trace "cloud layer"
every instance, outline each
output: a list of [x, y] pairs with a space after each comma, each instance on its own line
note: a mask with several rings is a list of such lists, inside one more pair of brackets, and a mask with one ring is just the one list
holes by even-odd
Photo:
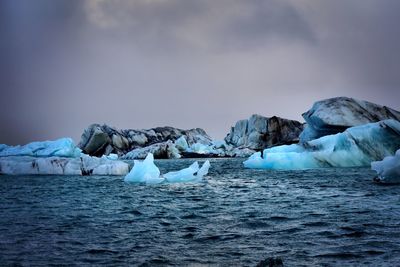
[[344, 95], [372, 101], [399, 109], [400, 55], [397, 50], [400, 45], [400, 18], [396, 12], [400, 7], [400, 2], [395, 0], [335, 1], [299, 0], [204, 0], [198, 1], [176, 0], [141, 0], [129, 1], [115, 0], [55, 1], [49, 0], [27, 1], [0, 1], [0, 65], [1, 77], [0, 121], [3, 127], [0, 136], [0, 143], [16, 143], [70, 136], [78, 140], [81, 133], [88, 124], [96, 122], [110, 124], [120, 128], [145, 128], [164, 125], [170, 125], [183, 128], [202, 127], [214, 137], [222, 139], [235, 121], [257, 113], [267, 116], [277, 115], [301, 120], [300, 114], [309, 108], [314, 101], [324, 98]]

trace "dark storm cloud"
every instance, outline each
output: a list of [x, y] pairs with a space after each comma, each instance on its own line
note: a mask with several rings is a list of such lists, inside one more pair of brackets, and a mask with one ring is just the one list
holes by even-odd
[[27, 1], [0, 1], [0, 84], [2, 94], [0, 100], [1, 143], [16, 143], [70, 136], [77, 140], [84, 127], [93, 122], [106, 123], [123, 128], [144, 128], [163, 125], [170, 125], [183, 128], [202, 127], [214, 136], [221, 139], [235, 121], [256, 112], [268, 116], [277, 115], [296, 119], [318, 99], [342, 95], [346, 95], [388, 105], [399, 110], [400, 56], [397, 50], [400, 45], [399, 19], [400, 2], [388, 0], [343, 1], [283, 0], [204, 0], [198, 1], [176, 0], [141, 0], [129, 1], [115, 0], [55, 1], [49, 0]]

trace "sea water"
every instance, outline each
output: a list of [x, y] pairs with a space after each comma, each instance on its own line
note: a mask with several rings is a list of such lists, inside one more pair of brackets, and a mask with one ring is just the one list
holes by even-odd
[[[0, 176], [0, 265], [20, 264], [25, 265], [85, 265], [202, 266], [255, 266], [259, 261], [271, 257], [281, 257], [285, 266], [395, 266], [400, 264], [400, 186], [381, 186], [371, 182], [375, 173], [367, 168], [341, 168], [293, 171], [276, 171], [243, 169], [241, 159], [211, 159], [210, 172], [203, 183], [189, 183], [146, 185], [123, 183], [123, 177], [101, 176]], [[185, 168], [195, 160], [156, 160], [162, 173]]]

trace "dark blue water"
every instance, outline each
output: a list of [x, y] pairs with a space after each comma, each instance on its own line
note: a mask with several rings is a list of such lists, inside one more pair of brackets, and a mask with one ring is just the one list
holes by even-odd
[[[249, 170], [241, 168], [241, 160], [233, 159], [211, 160], [212, 167], [205, 183], [197, 184], [164, 184], [151, 186], [125, 184], [122, 177], [59, 177], [55, 176], [27, 177], [0, 176], [0, 265], [18, 264], [27, 265], [90, 265], [146, 265], [150, 266], [179, 265], [253, 266], [266, 257], [282, 257], [285, 266], [400, 266], [400, 186], [380, 186], [372, 183], [373, 172], [365, 168], [351, 168], [298, 171], [281, 171]], [[163, 173], [188, 166], [193, 160], [157, 161]]]

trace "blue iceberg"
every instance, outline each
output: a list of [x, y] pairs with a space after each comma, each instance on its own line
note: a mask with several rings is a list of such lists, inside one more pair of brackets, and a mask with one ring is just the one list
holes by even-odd
[[125, 176], [124, 181], [132, 183], [137, 183], [156, 184], [164, 182], [174, 183], [185, 182], [198, 182], [202, 181], [203, 177], [207, 174], [210, 166], [210, 162], [206, 161], [200, 169], [197, 161], [187, 168], [177, 171], [173, 172], [169, 172], [163, 175], [160, 175], [160, 171], [158, 167], [154, 164], [154, 157], [152, 153], [148, 153], [144, 161], [135, 160], [134, 165], [131, 171]]
[[270, 148], [263, 151], [263, 157], [259, 151], [248, 158], [244, 163], [245, 168], [268, 169], [276, 169], [291, 170], [330, 167], [346, 167], [369, 166], [372, 161], [381, 160], [386, 156], [393, 155], [400, 146], [400, 122], [392, 119], [349, 128], [342, 133], [326, 136], [307, 142], [303, 145], [287, 145]]
[[69, 157], [73, 158], [75, 157], [79, 157], [82, 151], [76, 146], [71, 138], [62, 138], [57, 140], [52, 141], [48, 141], [32, 142], [25, 145], [19, 146], [21, 145], [16, 146], [0, 145], [0, 157], [13, 156], [21, 156], [44, 157], [50, 157], [54, 156], [63, 157]]
[[210, 162], [207, 160], [202, 166], [200, 169], [197, 161], [187, 168], [180, 170], [181, 171], [170, 172], [164, 175], [163, 175], [166, 180], [171, 183], [186, 182], [200, 182], [203, 178], [208, 172], [210, 166]]

